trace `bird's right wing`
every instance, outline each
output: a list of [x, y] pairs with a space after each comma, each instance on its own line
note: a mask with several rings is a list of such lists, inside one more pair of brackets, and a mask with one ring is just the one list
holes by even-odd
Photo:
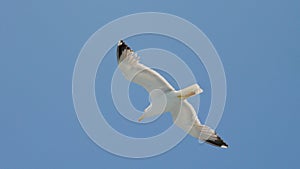
[[197, 125], [201, 125], [201, 124], [193, 107], [187, 100], [183, 100], [180, 102], [182, 103], [177, 105], [172, 108], [171, 113], [173, 120], [173, 121], [176, 125], [184, 130], [184, 131], [189, 132], [193, 126]]
[[201, 124], [195, 111], [193, 107], [187, 100], [183, 100], [180, 108], [180, 106], [179, 106], [173, 109], [171, 113], [173, 120], [174, 123], [179, 127], [194, 137], [204, 141], [215, 146], [218, 146], [223, 148], [227, 148], [228, 146], [217, 134], [214, 130], [207, 126]]

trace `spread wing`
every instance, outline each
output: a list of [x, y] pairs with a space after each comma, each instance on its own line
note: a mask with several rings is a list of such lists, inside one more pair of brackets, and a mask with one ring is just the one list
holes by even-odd
[[[142, 86], [150, 93], [153, 89], [159, 89], [165, 92], [169, 91], [173, 91], [174, 89], [161, 75], [152, 69], [140, 63], [137, 55], [121, 40], [118, 44], [117, 53], [118, 65], [126, 79]], [[171, 111], [174, 123], [179, 127], [191, 135], [208, 143], [225, 148], [228, 146], [216, 133], [216, 132], [207, 126], [201, 124], [195, 111], [191, 104], [186, 100], [182, 100], [182, 104], [175, 104]]]
[[194, 137], [204, 141], [213, 145], [218, 146], [223, 148], [227, 148], [228, 146], [217, 134], [214, 130], [207, 126], [201, 124], [195, 111], [192, 105], [186, 100], [183, 100], [181, 106], [174, 107], [171, 113], [172, 115], [173, 121], [176, 125], [184, 130]]
[[152, 69], [140, 63], [139, 62], [139, 57], [135, 54], [133, 50], [131, 50], [122, 40], [118, 42], [117, 52], [117, 56], [119, 67], [126, 79], [142, 86], [150, 93], [151, 91], [155, 89], [159, 89], [166, 92], [167, 91], [171, 91], [175, 89], [158, 73]]

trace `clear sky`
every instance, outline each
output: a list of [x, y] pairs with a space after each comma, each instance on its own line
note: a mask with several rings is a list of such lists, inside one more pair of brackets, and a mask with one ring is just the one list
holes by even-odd
[[[299, 136], [300, 66], [300, 12], [300, 3], [296, 1], [220, 1], [216, 2], [132, 1], [79, 1], [75, 0], [55, 1], [11, 1], [0, 2], [0, 69], [1, 81], [0, 98], [1, 104], [0, 131], [0, 169], [72, 169], [87, 168], [91, 169], [102, 168], [208, 168], [237, 169], [270, 168], [274, 169], [291, 168], [299, 168]], [[72, 100], [72, 74], [77, 57], [84, 44], [93, 33], [110, 21], [129, 14], [148, 11], [169, 13], [183, 18], [194, 24], [204, 32], [213, 43], [223, 63], [227, 80], [227, 98], [225, 110], [217, 131], [229, 145], [229, 149], [221, 149], [201, 144], [194, 138], [188, 136], [174, 148], [167, 152], [158, 156], [142, 159], [133, 159], [117, 156], [102, 149], [89, 139], [77, 119]], [[114, 46], [106, 56], [99, 70], [107, 70], [107, 75], [96, 75], [96, 93], [98, 101], [106, 119], [117, 130], [125, 134], [138, 137], [142, 129], [148, 132], [145, 136], [154, 135], [162, 131], [171, 124], [170, 114], [165, 114], [155, 122], [145, 125], [130, 122], [120, 116], [113, 105], [108, 90], [108, 81], [117, 65]], [[155, 35], [146, 35], [128, 38], [127, 43], [137, 50], [152, 47], [166, 49], [181, 56], [195, 70], [200, 64], [188, 58], [193, 53], [178, 41]], [[206, 117], [210, 101], [210, 84], [206, 73], [202, 66], [196, 78], [205, 91], [201, 98], [200, 116], [202, 120]], [[140, 87], [132, 85], [130, 92], [134, 106], [142, 111], [147, 105], [148, 97]]]

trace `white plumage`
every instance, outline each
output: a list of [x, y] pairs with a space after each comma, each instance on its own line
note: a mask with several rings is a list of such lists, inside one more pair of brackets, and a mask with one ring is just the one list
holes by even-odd
[[167, 112], [171, 112], [172, 117], [175, 124], [186, 132], [187, 132], [194, 137], [216, 146], [227, 148], [228, 146], [216, 133], [215, 131], [207, 126], [201, 124], [194, 109], [190, 103], [186, 99], [189, 97], [202, 93], [204, 91], [196, 84], [195, 84], [184, 89], [177, 91], [169, 84], [167, 80], [158, 73], [152, 69], [140, 63], [139, 62], [139, 58], [134, 51], [124, 43], [121, 39], [118, 44], [117, 51], [118, 66], [127, 80], [131, 81], [138, 84], [142, 86], [149, 92], [151, 100], [151, 104], [144, 110], [144, 114], [137, 120], [140, 121], [145, 118], [161, 114]]

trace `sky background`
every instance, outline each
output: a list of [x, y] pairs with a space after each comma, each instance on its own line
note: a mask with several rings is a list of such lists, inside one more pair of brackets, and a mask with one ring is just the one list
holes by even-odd
[[[277, 1], [214, 1], [210, 2], [198, 1], [191, 2], [157, 1], [109, 1], [105, 3], [101, 1], [16, 1], [0, 1], [0, 75], [1, 79], [0, 98], [1, 107], [0, 128], [0, 169], [25, 169], [108, 168], [213, 168], [249, 169], [258, 168], [299, 168], [299, 136], [300, 66], [300, 4], [297, 0]], [[194, 24], [204, 32], [213, 43], [223, 63], [227, 80], [227, 98], [225, 110], [217, 131], [230, 146], [226, 150], [198, 143], [196, 139], [189, 136], [171, 150], [158, 156], [142, 159], [133, 159], [116, 156], [102, 149], [90, 140], [81, 127], [75, 112], [72, 99], [72, 74], [77, 57], [84, 44], [93, 33], [110, 21], [129, 14], [148, 11], [169, 13], [183, 18]], [[104, 112], [104, 116], [116, 130], [135, 137], [155, 135], [171, 125], [171, 117], [166, 113], [153, 123], [142, 125], [128, 121], [120, 116], [113, 105], [110, 94], [107, 92], [111, 75], [117, 66], [114, 46], [107, 54], [98, 71], [107, 70], [107, 74], [97, 74], [96, 83], [96, 93], [99, 105]], [[135, 50], [152, 47], [162, 48], [177, 54], [197, 73], [197, 80], [204, 90], [201, 100], [199, 116], [203, 121], [209, 108], [210, 98], [210, 83], [204, 68], [189, 49], [179, 42], [169, 38], [155, 35], [129, 37], [126, 41]], [[143, 110], [148, 105], [148, 97], [141, 87], [132, 85], [129, 92], [133, 103], [137, 109]], [[147, 131], [142, 135], [142, 130]]]

